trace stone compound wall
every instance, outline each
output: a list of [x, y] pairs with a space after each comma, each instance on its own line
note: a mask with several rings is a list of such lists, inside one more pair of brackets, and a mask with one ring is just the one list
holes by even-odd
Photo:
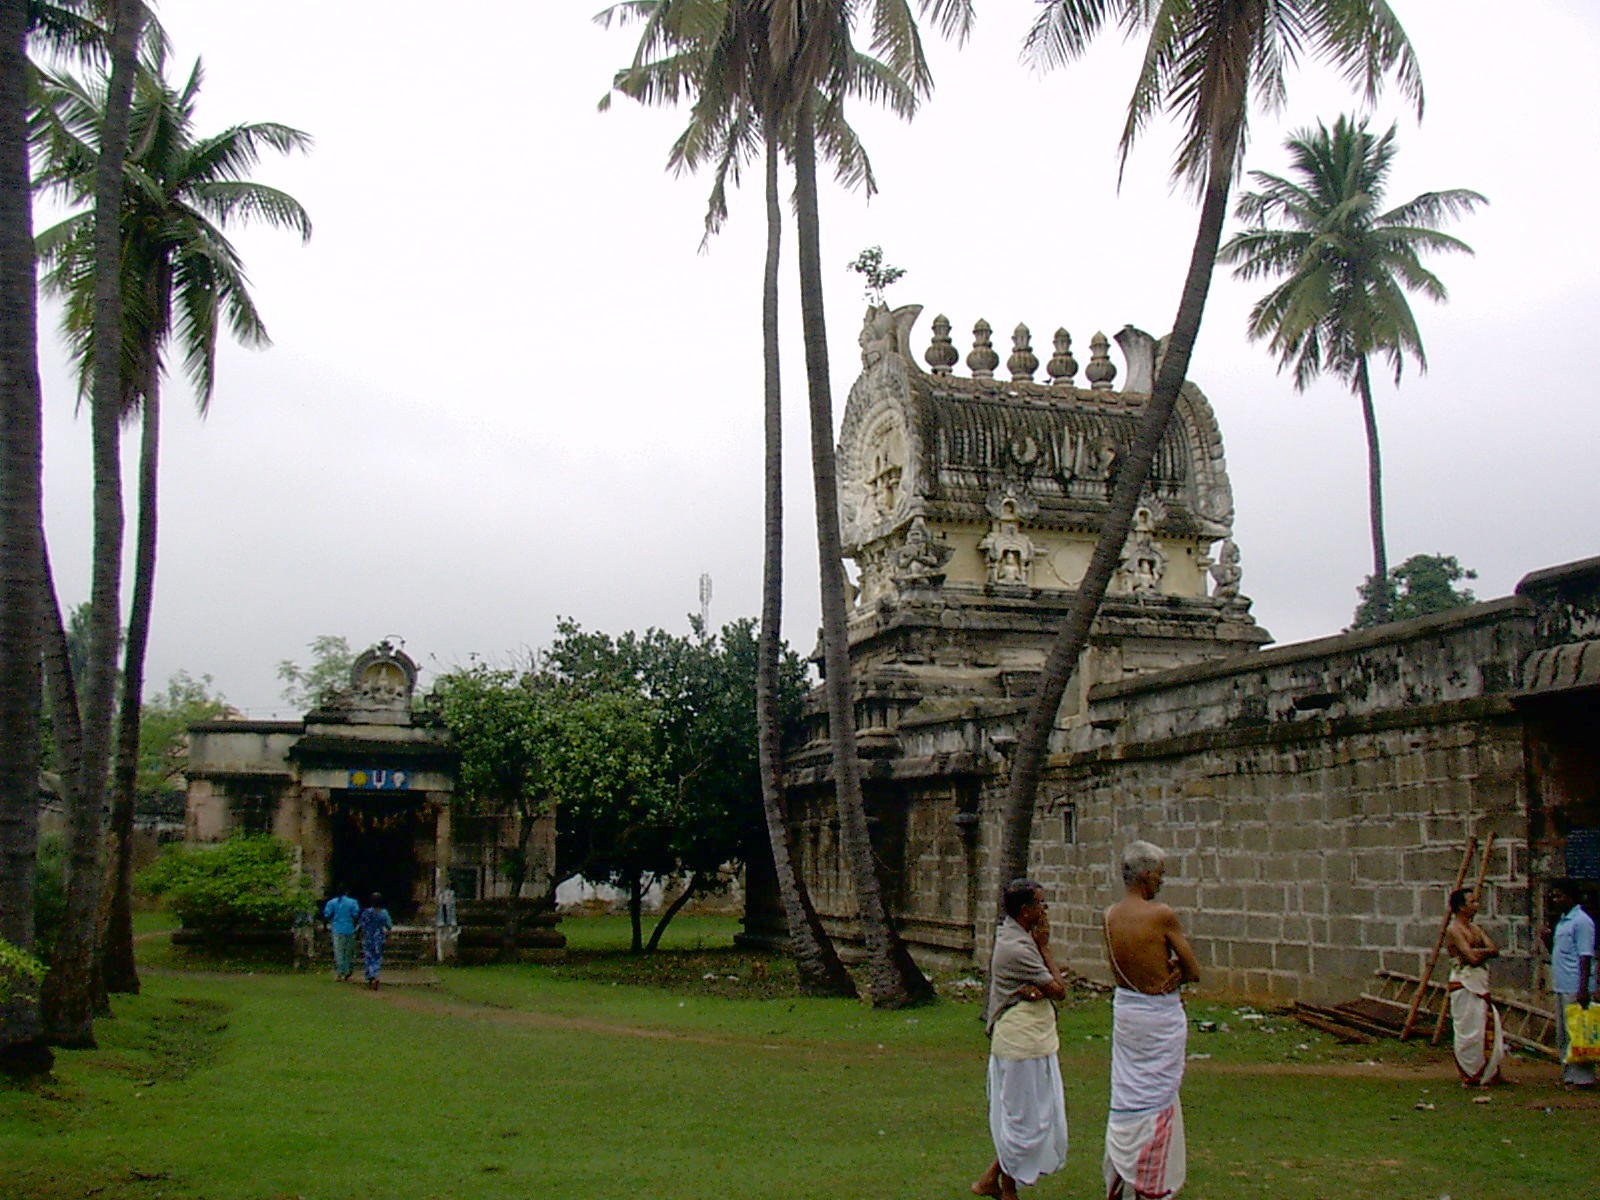
[[[1416, 975], [1435, 943], [1468, 837], [1495, 835], [1480, 920], [1503, 947], [1495, 984], [1502, 991], [1530, 989], [1534, 983], [1527, 853], [1527, 809], [1522, 724], [1509, 699], [1529, 619], [1520, 600], [1508, 600], [1450, 614], [1095, 689], [1086, 723], [1069, 734], [1073, 744], [1052, 760], [1035, 822], [1031, 870], [1050, 892], [1063, 958], [1085, 973], [1106, 978], [1098, 913], [1121, 893], [1120, 850], [1136, 838], [1153, 841], [1170, 855], [1164, 898], [1180, 912], [1211, 986], [1266, 998], [1350, 996], [1380, 967]], [[985, 844], [996, 844], [1002, 785], [997, 778], [984, 790]], [[988, 944], [992, 918], [978, 929], [978, 942]]]

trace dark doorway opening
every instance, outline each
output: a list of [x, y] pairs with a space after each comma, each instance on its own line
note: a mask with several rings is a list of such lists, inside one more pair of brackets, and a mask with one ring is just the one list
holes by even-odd
[[417, 840], [423, 821], [431, 813], [413, 799], [398, 800], [367, 792], [339, 792], [333, 796], [331, 865], [334, 885], [347, 887], [364, 906], [372, 892], [380, 892], [393, 919], [398, 923], [413, 917], [418, 909], [414, 894], [418, 866]]

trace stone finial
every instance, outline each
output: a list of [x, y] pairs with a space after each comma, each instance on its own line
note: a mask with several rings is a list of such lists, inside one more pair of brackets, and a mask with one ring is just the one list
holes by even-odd
[[1031, 381], [1039, 366], [1039, 360], [1032, 350], [1031, 343], [1031, 332], [1025, 324], [1019, 323], [1012, 334], [1013, 350], [1006, 363], [1013, 381]]
[[1117, 372], [1116, 366], [1109, 357], [1109, 341], [1103, 332], [1097, 331], [1093, 336], [1090, 343], [1091, 357], [1085, 372], [1092, 389], [1096, 391], [1110, 391]]
[[933, 335], [932, 341], [925, 354], [925, 360], [930, 366], [934, 375], [950, 375], [954, 365], [958, 363], [960, 356], [950, 336], [951, 324], [946, 315], [940, 314], [934, 320], [932, 325]]
[[966, 361], [974, 378], [985, 379], [992, 379], [999, 364], [999, 358], [992, 346], [992, 328], [986, 320], [980, 318], [975, 325], [973, 331], [974, 343], [973, 348]]
[[1078, 364], [1071, 352], [1071, 336], [1064, 327], [1058, 329], [1054, 336], [1054, 353], [1047, 365], [1046, 370], [1053, 385], [1071, 386], [1078, 369]]
[[1126, 392], [1146, 394], [1153, 392], [1155, 371], [1161, 352], [1164, 348], [1163, 342], [1152, 335], [1132, 325], [1126, 325], [1114, 338], [1123, 352], [1127, 373], [1122, 390]]

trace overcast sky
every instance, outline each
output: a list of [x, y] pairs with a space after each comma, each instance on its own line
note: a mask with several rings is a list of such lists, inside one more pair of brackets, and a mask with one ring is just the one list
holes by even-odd
[[[252, 716], [286, 715], [274, 666], [326, 632], [362, 645], [397, 634], [428, 672], [545, 643], [560, 614], [612, 632], [655, 625], [683, 632], [704, 572], [714, 579], [713, 624], [756, 612], [761, 581], [760, 278], [764, 230], [759, 169], [734, 196], [730, 227], [700, 254], [706, 179], [674, 179], [662, 169], [682, 113], [596, 105], [633, 35], [593, 25], [597, 0], [497, 0], [455, 9], [409, 0], [161, 0], [177, 77], [203, 56], [200, 130], [260, 119], [290, 123], [317, 138], [311, 155], [262, 162], [255, 178], [291, 191], [312, 213], [314, 238], [242, 229], [235, 234], [275, 346], [265, 352], [223, 348], [211, 415], [201, 422], [180, 377], [166, 388], [160, 557], [148, 687], [180, 669], [211, 675], [226, 698]], [[1600, 553], [1593, 354], [1600, 317], [1593, 215], [1600, 165], [1600, 9], [1589, 0], [1394, 2], [1422, 61], [1428, 100], [1422, 124], [1395, 98], [1379, 103], [1374, 123], [1400, 122], [1391, 203], [1434, 188], [1474, 187], [1492, 204], [1453, 228], [1478, 253], [1436, 260], [1450, 303], [1416, 302], [1432, 369], [1377, 386], [1391, 561], [1442, 551], [1477, 569], [1479, 597], [1507, 595], [1527, 571]], [[889, 300], [926, 306], [912, 340], [921, 355], [934, 313], [949, 315], [963, 356], [979, 316], [1001, 334], [1026, 321], [1042, 359], [1057, 325], [1069, 328], [1081, 363], [1094, 330], [1169, 329], [1195, 228], [1195, 207], [1168, 184], [1172, 131], [1155, 126], [1135, 148], [1118, 191], [1116, 144], [1139, 50], [1109, 37], [1073, 69], [1040, 74], [1018, 62], [1031, 2], [982, 0], [977, 36], [962, 50], [930, 43], [938, 89], [912, 125], [857, 109], [882, 192], [871, 200], [825, 188], [822, 239], [837, 420], [859, 365], [855, 338], [865, 303], [846, 262], [872, 243], [908, 272]], [[1218, 273], [1191, 369], [1222, 423], [1248, 594], [1279, 643], [1338, 632], [1370, 567], [1363, 432], [1357, 400], [1331, 379], [1299, 395], [1243, 326], [1260, 286]], [[47, 410], [46, 523], [64, 601], [88, 596], [88, 438], [58, 346], [41, 344]], [[788, 540], [785, 634], [802, 651], [814, 645], [818, 603], [793, 246], [784, 246]], [[1339, 81], [1317, 68], [1292, 74], [1287, 111], [1253, 116], [1248, 168], [1284, 171], [1283, 133], [1353, 108]]]

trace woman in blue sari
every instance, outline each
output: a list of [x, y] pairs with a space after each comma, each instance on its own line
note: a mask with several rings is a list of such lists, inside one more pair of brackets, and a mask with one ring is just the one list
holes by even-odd
[[379, 987], [379, 976], [382, 966], [383, 951], [387, 932], [393, 924], [389, 914], [383, 906], [381, 893], [374, 892], [369, 899], [368, 906], [362, 910], [357, 920], [363, 957], [365, 978], [369, 987], [375, 990]]

